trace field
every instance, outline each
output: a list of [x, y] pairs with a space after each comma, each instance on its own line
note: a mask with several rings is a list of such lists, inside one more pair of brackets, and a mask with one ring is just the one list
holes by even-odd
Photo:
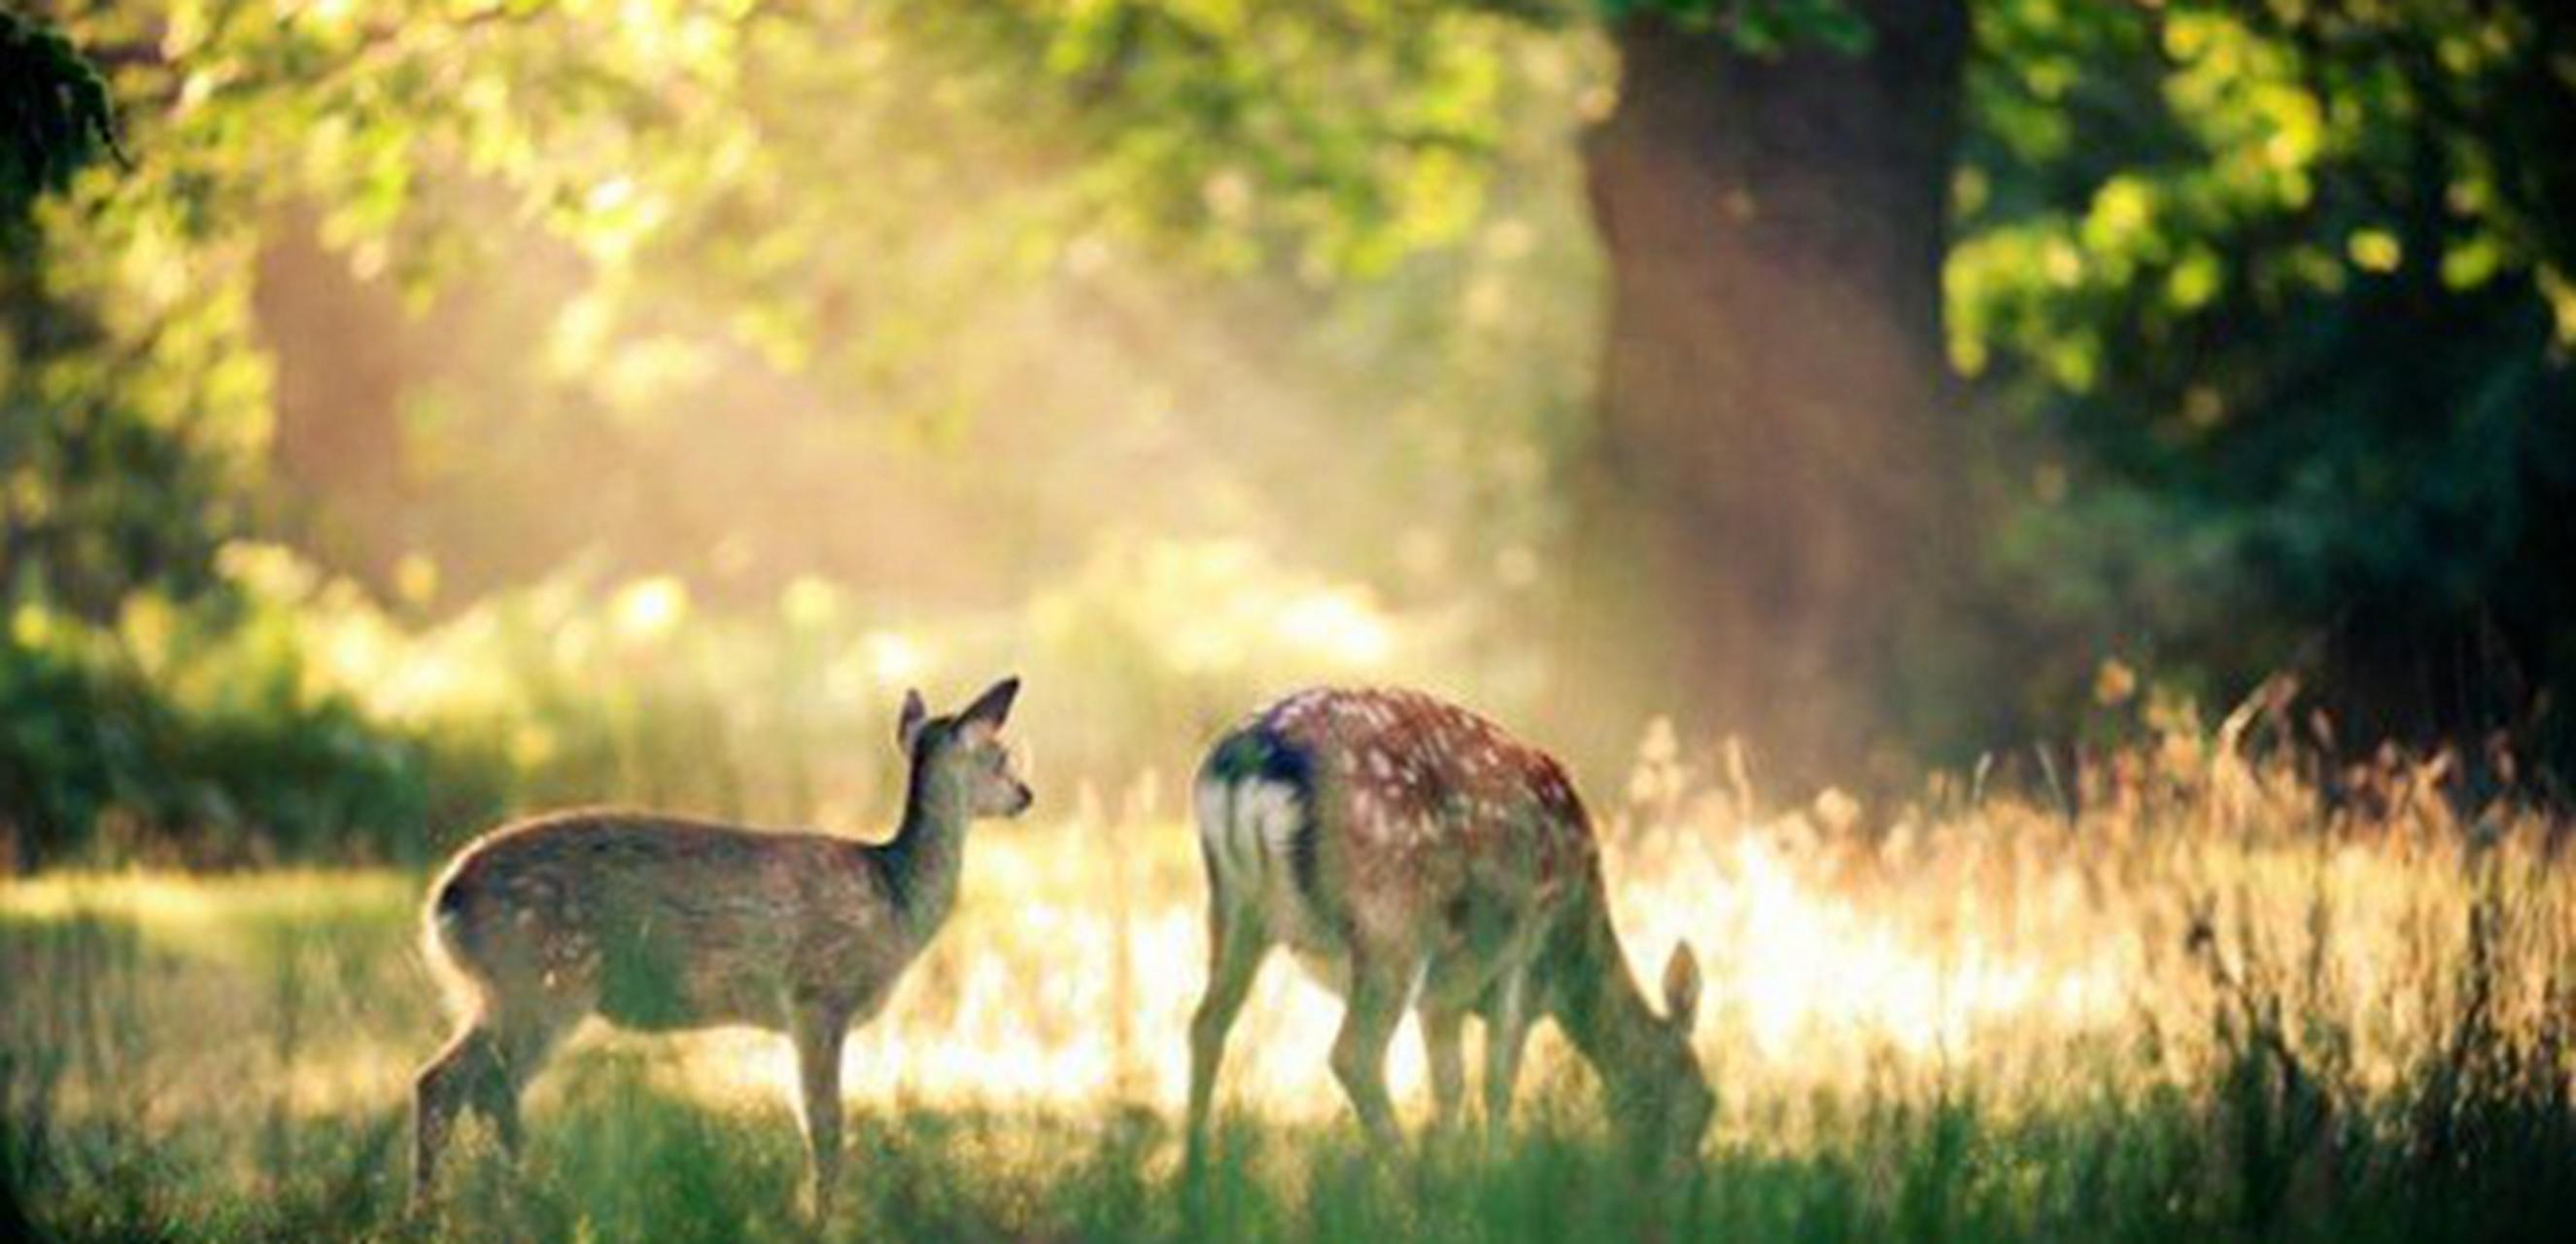
[[[2576, 890], [2558, 853], [2564, 824], [2505, 806], [2459, 814], [2430, 767], [2393, 765], [2328, 781], [2295, 756], [2252, 760], [2232, 735], [2170, 734], [2025, 796], [1964, 779], [1882, 808], [1837, 796], [1770, 807], [1740, 779], [1649, 751], [1627, 791], [1596, 792], [1622, 933], [1641, 972], [1687, 936], [1709, 974], [1699, 1042], [1722, 1103], [1693, 1181], [1642, 1187], [1606, 1141], [1589, 1075], [1548, 1029], [1534, 1052], [1523, 1128], [1502, 1146], [1425, 1140], [1391, 1163], [1360, 1147], [1323, 1065], [1335, 1008], [1280, 958], [1235, 1036], [1220, 1166], [1204, 1184], [1185, 1187], [1177, 1159], [1186, 1020], [1203, 972], [1196, 851], [1167, 791], [1069, 799], [1060, 819], [977, 831], [960, 916], [884, 1018], [846, 1048], [855, 1155], [828, 1238], [931, 1240], [2194, 1240], [2545, 1239], [2576, 1214]], [[401, 1214], [409, 1070], [444, 1034], [415, 940], [420, 875], [388, 871], [52, 875], [0, 886], [0, 1159], [27, 1215], [62, 1240], [452, 1239], [585, 1241], [812, 1238], [794, 1210], [799, 1160], [783, 1046], [748, 1032], [659, 1041], [588, 1031], [535, 1088], [528, 1160], [513, 1171], [475, 1128], [439, 1210], [416, 1223]], [[1394, 1075], [1410, 1120], [1425, 1115], [1418, 1048], [1399, 1040]]]
[[[1421, 1244], [2576, 1244], [2576, 48], [2576, 0], [0, 0], [0, 1243], [881, 1241]], [[1508, 1131], [1482, 1127], [1481, 1050], [1394, 1033], [1401, 1139], [1345, 1046], [1373, 1144], [1330, 1069], [1341, 1004], [1275, 954], [1232, 1033], [1210, 1153], [1188, 1048], [1211, 954], [1188, 774], [1224, 731], [1303, 688], [1416, 688], [1506, 724], [1578, 779], [1608, 884], [1548, 951], [1537, 1014], [1567, 1013], [1616, 1086], [1542, 1021]], [[800, 1069], [777, 1034], [562, 1032], [511, 1005], [433, 1081], [431, 1127], [542, 1037], [566, 1037], [512, 1125], [462, 1118], [433, 1197], [413, 1205], [414, 1078], [455, 1035], [421, 942], [424, 891], [461, 845], [519, 816], [597, 804], [878, 839], [913, 810], [893, 916], [908, 936], [959, 905], [837, 1069], [848, 1117], [837, 1184], [808, 1189]], [[1326, 891], [1319, 913], [1517, 955], [1516, 899], [1565, 877], [1549, 843], [1473, 832], [1537, 806], [1565, 825], [1555, 774], [1372, 711], [1324, 758], [1248, 745], [1217, 768], [1332, 784], [1369, 844], [1293, 835], [1260, 792], [1230, 801], [1264, 878]], [[820, 893], [812, 856], [621, 838], [598, 851], [699, 856], [632, 911], [592, 881], [515, 873], [449, 913], [643, 1019], [836, 1008], [883, 949], [804, 924], [777, 974], [776, 895]], [[1404, 955], [1353, 938], [1367, 1037]], [[951, 870], [959, 807], [1031, 812], [978, 827]], [[922, 734], [1010, 679], [1016, 705]], [[1469, 1118], [1435, 1132], [1432, 1080]], [[524, 985], [511, 947], [469, 957]]]

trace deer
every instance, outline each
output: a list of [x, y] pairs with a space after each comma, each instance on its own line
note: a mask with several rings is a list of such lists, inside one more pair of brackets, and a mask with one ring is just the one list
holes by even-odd
[[1484, 1024], [1483, 1113], [1489, 1140], [1506, 1132], [1524, 1045], [1536, 1020], [1553, 1018], [1604, 1086], [1616, 1135], [1646, 1163], [1683, 1164], [1695, 1156], [1716, 1104], [1690, 1039], [1702, 981], [1688, 943], [1676, 945], [1665, 971], [1660, 1015], [1634, 981], [1611, 918], [1598, 845], [1582, 802], [1557, 761], [1469, 711], [1414, 690], [1312, 688], [1266, 706], [1212, 744], [1193, 784], [1194, 815], [1209, 888], [1210, 959], [1206, 987], [1192, 1018], [1186, 1166], [1201, 1170], [1225, 1043], [1271, 950], [1282, 945], [1345, 1005], [1328, 1063], [1374, 1149], [1393, 1150], [1402, 1137], [1384, 1077], [1385, 1054], [1406, 1011], [1418, 1017], [1438, 1132], [1456, 1128], [1466, 1095], [1461, 1034], [1470, 1014]]
[[932, 717], [917, 690], [906, 693], [895, 732], [909, 772], [900, 822], [890, 839], [874, 844], [828, 833], [773, 830], [644, 812], [587, 809], [540, 816], [491, 831], [463, 848], [433, 884], [425, 913], [424, 949], [458, 1023], [447, 1042], [415, 1079], [412, 1209], [430, 1202], [441, 1151], [462, 1111], [481, 1113], [513, 1163], [521, 1150], [520, 1097], [567, 1031], [590, 1016], [624, 1029], [659, 1033], [741, 1024], [786, 1035], [798, 1062], [808, 1210], [827, 1217], [841, 1153], [840, 1057], [846, 1032], [874, 1017], [956, 908], [970, 823], [1024, 814], [1034, 801], [1001, 737], [1020, 683], [1008, 677], [953, 715]]

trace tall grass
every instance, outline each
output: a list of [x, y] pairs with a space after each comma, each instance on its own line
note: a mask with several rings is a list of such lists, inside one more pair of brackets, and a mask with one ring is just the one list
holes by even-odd
[[[856, 1159], [827, 1238], [1167, 1240], [2539, 1240], [2576, 1220], [2576, 897], [2556, 820], [2506, 801], [2463, 809], [2430, 765], [2334, 772], [2242, 719], [2206, 733], [2178, 721], [2026, 795], [1967, 780], [1880, 808], [1839, 795], [1774, 807], [1729, 760], [1651, 744], [1627, 792], [1597, 792], [1619, 921], [1640, 964], [1688, 936], [1707, 964], [1710, 1005], [1699, 1038], [1723, 1104], [1694, 1178], [1645, 1188], [1606, 1143], [1590, 1083], [1559, 1041], [1541, 1037], [1524, 1127], [1498, 1148], [1449, 1137], [1385, 1162], [1357, 1147], [1323, 1066], [1336, 1008], [1283, 964], [1272, 966], [1236, 1038], [1220, 1166], [1204, 1184], [1184, 1185], [1173, 1131], [1203, 950], [1193, 841], [1154, 786], [1068, 799], [1057, 821], [980, 831], [970, 850], [963, 916], [847, 1056]], [[530, 1154], [515, 1170], [471, 1130], [457, 1179], [426, 1222], [399, 1214], [407, 1072], [442, 1032], [411, 938], [416, 872], [305, 872], [194, 880], [144, 874], [54, 876], [0, 888], [0, 1163], [40, 1225], [66, 1239], [796, 1239], [797, 1146], [783, 1049], [755, 1033], [652, 1039], [592, 1032], [536, 1088]], [[1420, 1116], [1420, 1054], [1400, 1041], [1394, 1074]]]

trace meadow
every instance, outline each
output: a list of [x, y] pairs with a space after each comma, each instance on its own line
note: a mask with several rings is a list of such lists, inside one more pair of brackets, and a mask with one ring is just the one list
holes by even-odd
[[[1194, 839], [1157, 783], [1063, 799], [1050, 818], [976, 831], [959, 918], [879, 1022], [854, 1034], [844, 1054], [855, 1144], [840, 1211], [816, 1233], [795, 1212], [799, 1153], [784, 1044], [747, 1032], [658, 1040], [587, 1030], [534, 1090], [529, 1155], [515, 1170], [475, 1128], [439, 1207], [419, 1221], [403, 1217], [408, 1074], [445, 1031], [415, 940], [422, 873], [396, 868], [229, 873], [59, 872], [0, 886], [0, 1161], [37, 1227], [59, 1240], [539, 1239], [1274, 1240], [2522, 1240], [2552, 1238], [2576, 1209], [2576, 890], [2560, 857], [2564, 823], [2505, 802], [2463, 812], [2438, 761], [2334, 771], [2241, 716], [2211, 733], [2175, 726], [2028, 789], [1981, 770], [1877, 807], [1835, 792], [1791, 807], [1768, 803], [1724, 752], [1697, 758], [1653, 735], [1624, 790], [1593, 791], [1627, 952], [1645, 970], [1686, 936], [1709, 975], [1699, 1046], [1722, 1100], [1717, 1123], [1683, 1186], [1644, 1187], [1607, 1139], [1587, 1072], [1542, 1028], [1520, 1129], [1501, 1144], [1419, 1136], [1392, 1162], [1361, 1146], [1323, 1063], [1336, 1008], [1283, 958], [1272, 963], [1234, 1041], [1218, 1167], [1194, 1184], [1179, 1169], [1186, 1019], [1204, 972]], [[1417, 1126], [1426, 1113], [1419, 1051], [1407, 1034], [1393, 1059], [1398, 1096]]]
[[[2576, 6], [2469, 0], [1280, 0], [0, 0], [0, 1241], [1263, 1241], [2236, 1242], [2576, 1240], [2576, 300]], [[1186, 1044], [1208, 953], [1186, 775], [1220, 730], [1295, 687], [1380, 683], [1432, 690], [1512, 726], [1581, 779], [1630, 967], [1650, 979], [1685, 940], [1706, 976], [1695, 1039], [1719, 1105], [1689, 1169], [1634, 1172], [1567, 1042], [1539, 1029], [1513, 1134], [1363, 1146], [1326, 1062], [1338, 1006], [1276, 957], [1232, 1039], [1215, 1164], [1183, 1171]], [[850, 1150], [835, 1215], [806, 1221], [788, 1051], [749, 1031], [650, 1040], [591, 1027], [535, 1083], [521, 1159], [468, 1125], [429, 1213], [405, 1213], [412, 1074], [448, 1034], [418, 941], [422, 892], [451, 851], [511, 816], [597, 802], [877, 837], [905, 796], [897, 704], [1026, 681], [1010, 734], [1036, 813], [973, 833], [956, 920], [844, 1055]], [[1392, 1077], [1409, 1122], [1429, 1115], [1422, 1052], [1399, 1033]]]

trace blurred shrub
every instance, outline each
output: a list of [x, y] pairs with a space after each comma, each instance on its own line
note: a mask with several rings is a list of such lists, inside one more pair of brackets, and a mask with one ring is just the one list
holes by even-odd
[[[20, 867], [112, 853], [175, 854], [195, 862], [244, 862], [323, 851], [371, 858], [410, 857], [422, 839], [434, 773], [444, 773], [427, 740], [373, 721], [352, 699], [313, 679], [295, 602], [224, 593], [180, 606], [154, 594], [132, 596], [114, 625], [98, 626], [37, 601], [22, 601], [11, 610], [0, 645], [0, 814]], [[449, 790], [477, 789], [477, 783], [443, 781]]]
[[306, 858], [424, 860], [511, 810], [616, 799], [716, 816], [866, 829], [863, 816], [890, 808], [903, 772], [890, 733], [895, 706], [907, 686], [949, 703], [1012, 671], [1032, 680], [1015, 733], [1045, 763], [1041, 786], [1122, 781], [1141, 768], [1186, 771], [1199, 738], [1262, 699], [1308, 679], [1365, 678], [1402, 652], [1410, 677], [1454, 667], [1441, 631], [1385, 613], [1367, 593], [1283, 568], [1247, 544], [1116, 541], [1019, 610], [920, 620], [816, 578], [793, 581], [771, 607], [710, 611], [675, 577], [611, 582], [579, 566], [434, 622], [413, 621], [279, 546], [232, 541], [215, 557], [217, 587], [188, 601], [138, 591], [104, 624], [22, 590], [0, 645], [0, 813], [20, 866], [138, 856], [223, 864]]

